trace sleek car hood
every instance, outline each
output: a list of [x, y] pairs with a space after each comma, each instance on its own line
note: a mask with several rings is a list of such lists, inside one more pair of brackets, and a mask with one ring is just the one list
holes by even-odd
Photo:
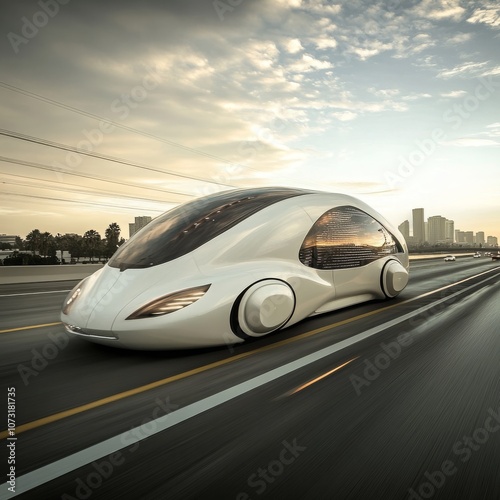
[[79, 306], [71, 311], [71, 316], [85, 328], [96, 330], [110, 330], [116, 317], [126, 305], [141, 297], [143, 302], [157, 298], [157, 285], [161, 282], [162, 295], [177, 290], [179, 285], [179, 281], [186, 278], [186, 267], [198, 271], [195, 263], [190, 259], [184, 259], [188, 262], [176, 265], [170, 265], [167, 280], [164, 273], [159, 273], [157, 267], [142, 269], [130, 269], [123, 271], [106, 265], [100, 270], [89, 278], [85, 284], [81, 298], [74, 304]]

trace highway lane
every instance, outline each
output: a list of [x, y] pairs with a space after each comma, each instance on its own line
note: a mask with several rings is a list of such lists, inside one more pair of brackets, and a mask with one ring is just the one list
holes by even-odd
[[[400, 481], [384, 481], [385, 498], [405, 498], [403, 486], [418, 488], [424, 472], [434, 473], [432, 457], [442, 455], [456, 433], [481, 421], [499, 398], [497, 321], [498, 277], [430, 309], [407, 323], [399, 325], [323, 359], [140, 443], [139, 447], [122, 456], [127, 458], [100, 487], [92, 490], [92, 498], [106, 498], [121, 485], [131, 498], [169, 498], [194, 497], [206, 488], [219, 492], [217, 498], [235, 498], [240, 491], [256, 498], [266, 482], [265, 495], [322, 498], [349, 498], [370, 497], [368, 486], [380, 475], [388, 477], [388, 468], [402, 469]], [[106, 349], [71, 338], [41, 370], [24, 381], [18, 366], [33, 363], [33, 350], [40, 352], [62, 332], [60, 326], [2, 334], [1, 385], [16, 383], [19, 394], [18, 413], [21, 424], [211, 363], [220, 363], [207, 370], [28, 431], [20, 435], [18, 476], [64, 457], [160, 415], [165, 415], [303, 356], [310, 354], [473, 284], [496, 273], [491, 273], [406, 304], [405, 300], [476, 274], [499, 267], [490, 261], [481, 259], [452, 263], [419, 263], [412, 266], [411, 284], [396, 301], [371, 303], [315, 318], [250, 345], [185, 353], [136, 353]], [[382, 342], [391, 342], [404, 330], [416, 340], [373, 381], [356, 389], [351, 376], [362, 374], [365, 360], [376, 359]], [[294, 439], [308, 450], [296, 458], [301, 467], [294, 471], [292, 462], [272, 481], [259, 477], [258, 470], [283, 453], [284, 441], [293, 448]], [[57, 498], [65, 492], [74, 496], [77, 477], [85, 479], [92, 470], [87, 467], [33, 490], [33, 498]], [[498, 490], [493, 490], [500, 460], [489, 443], [499, 442], [496, 433], [474, 455], [489, 458], [480, 462], [491, 479], [482, 480], [498, 498]], [[53, 294], [23, 296], [25, 321], [36, 320], [41, 304], [51, 295], [54, 314], [43, 318], [56, 321], [62, 297]], [[292, 396], [283, 396], [288, 390], [345, 362], [348, 357], [358, 357], [347, 367]], [[398, 303], [398, 306], [304, 338], [305, 333]], [[435, 449], [434, 424], [450, 422], [441, 445]], [[6, 324], [15, 324], [13, 303], [1, 311]], [[444, 406], [429, 422], [428, 418], [435, 408], [429, 406], [430, 393]], [[436, 494], [443, 494], [464, 475], [455, 473]], [[411, 431], [408, 448], [394, 438]], [[453, 373], [459, 360], [465, 365], [472, 359], [480, 362]], [[346, 451], [346, 444], [352, 440], [361, 456]], [[385, 422], [393, 434], [391, 439], [380, 430]], [[467, 480], [468, 487], [479, 480], [476, 473]], [[388, 444], [383, 450], [379, 449], [383, 434]], [[158, 472], [158, 459], [169, 472]], [[457, 465], [461, 457], [448, 448]], [[404, 421], [394, 420], [393, 414], [407, 416]], [[380, 465], [368, 449], [377, 450]], [[11, 291], [0, 288], [0, 295], [12, 295]], [[11, 301], [14, 297], [0, 297], [0, 301]], [[408, 396], [413, 393], [421, 408]], [[291, 460], [292, 450], [282, 454]], [[362, 427], [352, 427], [353, 422], [362, 422]], [[147, 481], [131, 480], [144, 475]], [[468, 470], [471, 460], [459, 471]], [[456, 409], [453, 419], [448, 407]], [[411, 484], [409, 474], [417, 478]], [[292, 336], [298, 340], [285, 343]], [[423, 367], [420, 381], [418, 367]], [[408, 459], [406, 449], [413, 450]]]

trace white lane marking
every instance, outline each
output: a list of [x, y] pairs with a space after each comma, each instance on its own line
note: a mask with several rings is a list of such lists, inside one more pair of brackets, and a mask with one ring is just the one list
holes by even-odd
[[69, 293], [70, 290], [54, 290], [56, 291], [51, 291], [31, 292], [12, 294], [8, 294], [0, 295], [0, 299], [2, 297], [13, 297], [17, 296], [36, 295], [42, 294], [61, 293]]
[[[17, 478], [16, 493], [9, 492], [9, 498], [23, 493], [110, 454], [132, 445], [211, 409], [304, 367], [407, 320], [439, 304], [464, 293], [499, 276], [495, 274], [479, 282], [395, 319], [369, 329], [354, 336], [293, 361], [225, 390], [172, 412], [148, 423], [154, 422], [155, 430], [145, 435], [140, 426], [130, 430], [64, 458], [35, 470]], [[7, 498], [8, 484], [6, 481], [0, 490], [0, 498]]]

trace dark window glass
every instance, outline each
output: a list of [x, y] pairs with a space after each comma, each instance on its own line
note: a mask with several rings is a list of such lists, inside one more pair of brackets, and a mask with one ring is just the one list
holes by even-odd
[[113, 257], [109, 260], [109, 265], [124, 270], [128, 268], [143, 268], [161, 264], [182, 256], [201, 246], [253, 214], [268, 206], [284, 199], [300, 195], [313, 193], [307, 190], [280, 188], [260, 188], [229, 191], [210, 195], [178, 206], [153, 220], [117, 250]]
[[366, 213], [354, 207], [348, 206], [343, 206], [329, 210], [318, 219], [307, 235], [301, 247], [299, 254], [300, 261], [307, 266], [319, 269], [340, 269], [364, 266], [373, 261], [388, 255], [403, 251], [401, 245], [381, 224]]

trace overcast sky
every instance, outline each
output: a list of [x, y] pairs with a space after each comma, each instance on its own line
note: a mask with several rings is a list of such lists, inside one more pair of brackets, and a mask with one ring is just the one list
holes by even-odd
[[[0, 18], [1, 38], [0, 129], [0, 164], [0, 233], [25, 235], [35, 228], [55, 234], [95, 229], [103, 235], [108, 224], [117, 221], [128, 238], [128, 222], [138, 215], [156, 216], [183, 201], [224, 189], [268, 185], [299, 186], [354, 195], [373, 206], [395, 224], [411, 218], [411, 208], [425, 207], [425, 216], [440, 215], [455, 220], [455, 228], [500, 236], [499, 198], [500, 186], [500, 8], [498, 2], [482, 0], [386, 0], [382, 1], [262, 0], [107, 2], [67, 0], [20, 1], [3, 4]], [[80, 155], [70, 150], [76, 148], [96, 156]]]

